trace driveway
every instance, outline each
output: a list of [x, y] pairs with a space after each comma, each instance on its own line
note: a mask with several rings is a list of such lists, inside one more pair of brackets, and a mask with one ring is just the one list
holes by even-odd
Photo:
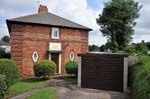
[[98, 90], [94, 89], [83, 88], [79, 88], [75, 85], [71, 84], [69, 84], [65, 82], [61, 79], [56, 79], [56, 80], [46, 85], [41, 86], [28, 91], [17, 96], [15, 96], [11, 98], [8, 99], [25, 99], [29, 96], [36, 92], [38, 92], [38, 91], [47, 87], [55, 87], [57, 90], [57, 94], [56, 92], [58, 99], [131, 99], [131, 98], [129, 93], [123, 93], [111, 91]]
[[58, 81], [54, 83], [56, 84], [54, 85], [52, 86], [54, 87], [56, 85], [57, 89], [58, 87], [57, 93], [58, 99], [131, 99], [130, 94], [128, 93], [124, 93], [112, 91], [96, 90], [96, 89], [80, 88], [79, 88], [75, 85], [65, 83], [63, 80], [56, 80]]

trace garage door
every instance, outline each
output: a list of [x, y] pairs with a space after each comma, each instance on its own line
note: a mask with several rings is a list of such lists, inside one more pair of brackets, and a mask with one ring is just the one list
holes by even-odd
[[111, 54], [82, 54], [81, 57], [81, 87], [86, 88], [91, 88], [105, 90], [119, 91], [123, 91], [124, 81], [124, 59], [125, 55]]

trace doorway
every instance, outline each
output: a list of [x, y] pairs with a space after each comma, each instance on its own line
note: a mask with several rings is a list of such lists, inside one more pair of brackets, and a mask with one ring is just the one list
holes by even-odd
[[51, 59], [54, 63], [55, 61], [56, 67], [56, 73], [59, 73], [59, 68], [60, 70], [59, 65], [59, 53], [51, 53]]

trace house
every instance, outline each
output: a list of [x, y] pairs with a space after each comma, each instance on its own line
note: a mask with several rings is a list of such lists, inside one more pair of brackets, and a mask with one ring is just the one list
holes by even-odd
[[0, 50], [3, 50], [7, 53], [11, 52], [10, 51], [10, 44], [0, 40]]
[[34, 76], [33, 65], [35, 61], [46, 59], [52, 60], [56, 63], [57, 67], [56, 73], [64, 75], [65, 73], [65, 63], [69, 61], [69, 60], [73, 60], [77, 61], [78, 59], [77, 53], [84, 53], [88, 52], [88, 32], [92, 30], [89, 28], [73, 22], [48, 12], [48, 8], [46, 6], [40, 5], [37, 14], [28, 15], [26, 16], [9, 19], [6, 20], [8, 28], [11, 38], [11, 59], [15, 61], [19, 67], [20, 69], [21, 74], [23, 78], [29, 77], [33, 77]]

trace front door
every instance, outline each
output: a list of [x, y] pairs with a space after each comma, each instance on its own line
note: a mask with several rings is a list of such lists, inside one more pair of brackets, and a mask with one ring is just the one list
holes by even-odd
[[51, 53], [51, 59], [54, 63], [55, 61], [56, 67], [56, 73], [59, 73], [59, 53]]

